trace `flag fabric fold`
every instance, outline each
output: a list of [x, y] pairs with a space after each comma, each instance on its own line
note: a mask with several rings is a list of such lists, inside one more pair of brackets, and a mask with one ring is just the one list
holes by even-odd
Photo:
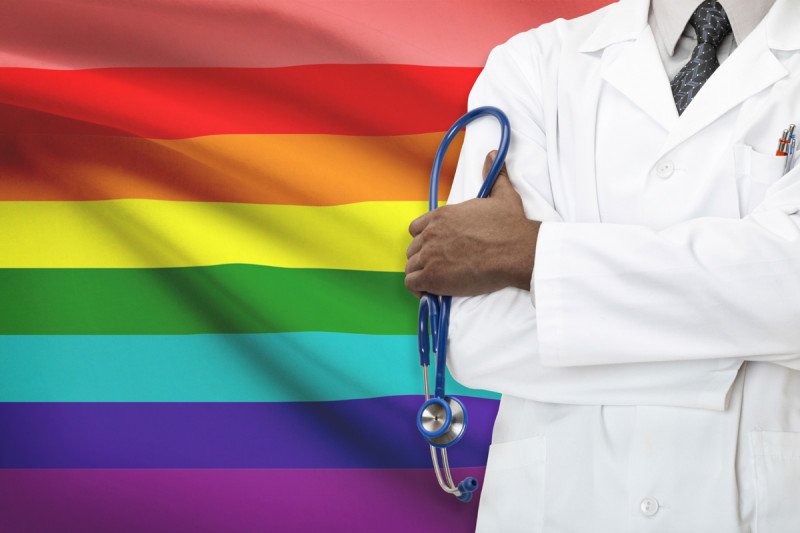
[[[431, 160], [443, 131], [466, 110], [467, 95], [493, 45], [558, 16], [576, 16], [600, 5], [590, 0], [417, 0], [377, 2], [369, 0], [128, 0], [33, 0], [7, 3], [0, 21], [0, 360], [0, 531], [472, 531], [477, 509], [439, 491], [430, 468], [428, 450], [414, 423], [422, 392], [416, 350], [416, 301], [402, 286], [408, 223], [425, 211]], [[482, 477], [499, 395], [462, 387], [450, 380], [449, 391], [462, 397], [470, 412], [468, 435], [450, 456], [457, 475]], [[444, 175], [452, 179], [460, 137], [446, 160]], [[447, 199], [448, 180], [441, 188], [440, 201]]]

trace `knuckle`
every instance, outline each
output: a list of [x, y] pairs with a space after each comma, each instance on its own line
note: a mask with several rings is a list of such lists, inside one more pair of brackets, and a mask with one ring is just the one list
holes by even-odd
[[409, 232], [412, 236], [417, 234], [420, 230], [423, 225], [424, 215], [416, 218], [409, 225]]
[[425, 259], [427, 256], [427, 250], [423, 249], [421, 249], [415, 254], [414, 258], [415, 262], [421, 267], [425, 264]]
[[428, 274], [423, 271], [422, 270], [416, 280], [415, 288], [418, 290], [424, 290], [429, 287], [430, 283], [430, 279]]
[[406, 256], [408, 260], [409, 259], [414, 255], [415, 251], [419, 248], [421, 243], [419, 237], [415, 237], [412, 241], [407, 248], [406, 252]]
[[421, 277], [424, 277], [425, 283], [430, 283], [431, 281], [436, 279], [439, 271], [439, 269], [435, 261], [426, 265], [425, 270], [421, 273]]

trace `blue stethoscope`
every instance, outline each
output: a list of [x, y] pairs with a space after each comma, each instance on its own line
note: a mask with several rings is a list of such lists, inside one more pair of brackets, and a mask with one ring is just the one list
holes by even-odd
[[[467, 413], [464, 405], [459, 399], [445, 394], [445, 376], [447, 343], [451, 302], [452, 296], [441, 296], [425, 293], [420, 300], [418, 320], [418, 342], [420, 361], [423, 370], [425, 401], [417, 413], [417, 427], [429, 444], [432, 461], [438, 483], [445, 492], [455, 495], [461, 502], [470, 502], [479, 482], [473, 477], [467, 477], [456, 485], [453, 481], [446, 449], [461, 440], [467, 425]], [[446, 133], [437, 150], [430, 176], [429, 211], [437, 209], [439, 177], [445, 154], [456, 135], [471, 122], [483, 116], [493, 116], [499, 121], [501, 128], [501, 140], [494, 162], [485, 179], [477, 197], [485, 198], [489, 195], [506, 157], [510, 140], [510, 126], [507, 116], [499, 109], [487, 106], [474, 109], [457, 120]], [[431, 346], [436, 359], [434, 396], [430, 397], [428, 370], [430, 362]], [[441, 468], [439, 459], [441, 455]]]

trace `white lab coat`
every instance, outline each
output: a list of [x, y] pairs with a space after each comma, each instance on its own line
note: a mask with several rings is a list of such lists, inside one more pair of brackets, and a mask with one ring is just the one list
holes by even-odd
[[[782, 178], [782, 159], [774, 155], [780, 133], [792, 122], [800, 124], [800, 0], [778, 0], [763, 22], [738, 46], [679, 118], [647, 18], [649, 0], [624, 0], [578, 19], [556, 21], [517, 36], [493, 50], [470, 95], [470, 107], [493, 104], [508, 113], [513, 131], [507, 167], [529, 218], [545, 221], [538, 236], [532, 293], [511, 289], [476, 297], [454, 299], [450, 333], [450, 370], [461, 384], [502, 392], [479, 510], [478, 531], [778, 533], [800, 532], [800, 167]], [[488, 117], [468, 128], [450, 199], [451, 204], [474, 197], [479, 187], [484, 156], [499, 142], [499, 127]]]

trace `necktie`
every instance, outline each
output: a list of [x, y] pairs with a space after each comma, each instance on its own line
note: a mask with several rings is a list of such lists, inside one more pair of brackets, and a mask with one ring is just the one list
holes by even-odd
[[694, 12], [690, 18], [689, 23], [695, 30], [697, 35], [697, 44], [688, 63], [682, 67], [670, 84], [679, 115], [683, 112], [700, 89], [719, 66], [717, 58], [717, 48], [724, 39], [732, 30], [730, 22], [722, 5], [717, 0], [705, 0]]

